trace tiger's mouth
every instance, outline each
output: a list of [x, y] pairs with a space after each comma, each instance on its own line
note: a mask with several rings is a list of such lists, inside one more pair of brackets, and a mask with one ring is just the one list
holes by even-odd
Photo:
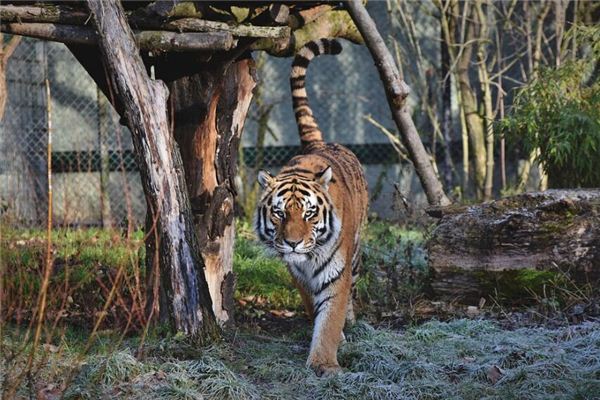
[[288, 244], [284, 241], [274, 241], [274, 247], [277, 252], [283, 256], [288, 255], [302, 255], [306, 256], [313, 251], [315, 247], [315, 243], [305, 243], [304, 241], [293, 247]]
[[300, 254], [304, 255], [308, 254], [312, 252], [314, 248], [314, 246], [312, 246], [308, 248], [296, 249], [292, 249], [288, 247], [290, 246], [285, 246], [277, 245], [277, 244], [273, 247], [275, 247], [276, 251], [283, 255], [288, 254]]

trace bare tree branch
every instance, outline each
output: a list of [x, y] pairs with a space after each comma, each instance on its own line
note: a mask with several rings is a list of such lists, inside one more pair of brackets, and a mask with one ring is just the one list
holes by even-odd
[[450, 203], [434, 170], [406, 106], [405, 100], [410, 90], [408, 86], [401, 78], [392, 56], [386, 47], [373, 21], [360, 0], [349, 0], [346, 4], [353, 20], [361, 34], [375, 62], [385, 89], [389, 105], [394, 119], [402, 136], [406, 148], [414, 165], [430, 204], [435, 205], [446, 205]]

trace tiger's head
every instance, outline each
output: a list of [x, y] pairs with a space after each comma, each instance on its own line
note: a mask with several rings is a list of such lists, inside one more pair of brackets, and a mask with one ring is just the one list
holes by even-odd
[[306, 261], [316, 251], [321, 247], [334, 242], [339, 230], [339, 224], [328, 189], [329, 184], [332, 178], [332, 167], [328, 167], [310, 177], [302, 174], [284, 172], [274, 177], [266, 171], [260, 171], [258, 175], [258, 181], [263, 188], [263, 192], [255, 216], [255, 228], [259, 238], [265, 244], [279, 253], [286, 262], [299, 262]]

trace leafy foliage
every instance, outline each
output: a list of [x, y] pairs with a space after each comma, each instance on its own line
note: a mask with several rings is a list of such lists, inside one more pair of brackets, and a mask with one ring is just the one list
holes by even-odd
[[397, 311], [407, 304], [412, 302], [421, 295], [426, 287], [429, 275], [423, 243], [423, 233], [415, 230], [408, 230], [396, 225], [378, 221], [371, 221], [363, 234], [363, 253], [361, 271], [356, 286], [358, 303], [362, 311], [373, 311], [373, 307], [382, 312]]
[[521, 140], [525, 150], [531, 152], [539, 148], [538, 160], [548, 174], [551, 187], [593, 187], [600, 186], [600, 169], [597, 164], [600, 157], [600, 82], [596, 81], [588, 85], [583, 82], [589, 67], [584, 61], [566, 63], [558, 69], [547, 69], [540, 71], [539, 77], [523, 88], [516, 97], [512, 107], [511, 115], [502, 124], [503, 131], [516, 141]]

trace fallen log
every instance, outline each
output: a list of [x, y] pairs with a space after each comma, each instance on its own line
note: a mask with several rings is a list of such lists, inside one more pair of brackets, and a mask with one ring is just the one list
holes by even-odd
[[593, 283], [600, 279], [600, 189], [583, 190], [551, 190], [544, 192], [522, 194], [478, 205], [441, 207], [429, 209], [427, 214], [440, 219], [427, 244], [430, 268], [432, 272], [432, 287], [435, 293], [443, 297], [476, 298], [498, 292], [504, 296], [521, 295], [525, 292], [519, 285], [539, 278], [539, 284], [554, 278], [566, 278], [576, 283]]

